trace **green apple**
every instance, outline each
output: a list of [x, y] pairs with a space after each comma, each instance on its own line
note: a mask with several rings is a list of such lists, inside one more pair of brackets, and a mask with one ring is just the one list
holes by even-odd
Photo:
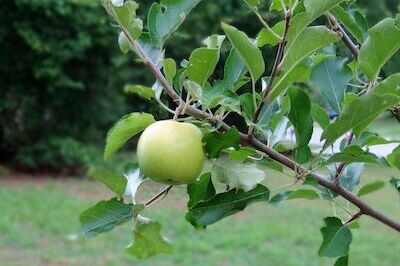
[[202, 140], [203, 136], [202, 132], [195, 126], [189, 123], [183, 123], [172, 120], [165, 120], [156, 122], [147, 127], [140, 137], [137, 149], [137, 157], [139, 166], [145, 175], [158, 182], [170, 184], [188, 184], [194, 182], [201, 172], [205, 159]]

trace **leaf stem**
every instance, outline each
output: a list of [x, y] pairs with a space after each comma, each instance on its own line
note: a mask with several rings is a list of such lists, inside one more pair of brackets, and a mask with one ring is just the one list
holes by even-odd
[[349, 219], [345, 224], [346, 226], [350, 224], [361, 217], [363, 214], [363, 213], [361, 210], [358, 212]]
[[147, 207], [163, 199], [168, 193], [173, 186], [174, 185], [169, 185], [163, 189], [157, 194], [152, 198], [145, 203], [144, 206]]
[[161, 107], [162, 107], [167, 111], [172, 114], [175, 114], [175, 111], [166, 106], [161, 100], [156, 97], [155, 97], [157, 102], [159, 103]]
[[258, 8], [253, 7], [246, 1], [244, 1], [251, 11], [256, 15], [258, 19], [265, 28], [277, 39], [281, 42], [282, 41], [282, 37], [275, 32], [264, 19], [261, 15], [257, 9]]

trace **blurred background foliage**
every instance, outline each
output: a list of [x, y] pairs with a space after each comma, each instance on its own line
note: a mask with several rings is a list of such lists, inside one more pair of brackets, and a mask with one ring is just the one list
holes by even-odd
[[[95, 160], [101, 159], [101, 151], [107, 131], [115, 121], [128, 112], [145, 110], [154, 114], [158, 118], [166, 117], [165, 112], [159, 110], [156, 103], [148, 103], [134, 96], [124, 94], [123, 87], [126, 83], [152, 85], [153, 79], [143, 67], [135, 61], [131, 52], [128, 57], [119, 51], [117, 41], [117, 31], [101, 6], [100, 1], [90, 0], [10, 0], [0, 5], [0, 163], [21, 170], [81, 172]], [[214, 33], [220, 33], [220, 21], [226, 21], [247, 32], [251, 36], [255, 36], [261, 28], [254, 16], [240, 0], [230, 1], [204, 1], [192, 12], [179, 31], [166, 44], [166, 57], [172, 57], [179, 61], [189, 57], [191, 51], [200, 45], [202, 39]], [[373, 25], [383, 17], [392, 16], [398, 12], [400, 4], [397, 0], [374, 1], [370, 0], [360, 0], [356, 3], [367, 17], [369, 24]], [[267, 12], [269, 1], [264, 1], [262, 8], [264, 17], [273, 24], [280, 20], [279, 13]], [[400, 60], [399, 55], [386, 66], [385, 72], [392, 72], [396, 69], [400, 69]], [[137, 0], [140, 5], [139, 14], [143, 19], [152, 1]], [[275, 48], [264, 48], [267, 66], [271, 67]], [[222, 63], [216, 73], [221, 73]]]

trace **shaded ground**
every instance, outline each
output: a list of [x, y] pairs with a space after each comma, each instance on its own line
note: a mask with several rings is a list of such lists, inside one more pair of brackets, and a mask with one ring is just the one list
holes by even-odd
[[[323, 217], [332, 216], [332, 205], [324, 201], [313, 201], [293, 200], [276, 207], [263, 203], [254, 204], [245, 211], [211, 226], [205, 231], [196, 231], [184, 220], [186, 199], [184, 187], [175, 187], [165, 200], [147, 211], [146, 216], [157, 219], [163, 224], [163, 232], [173, 241], [174, 251], [173, 255], [160, 255], [145, 261], [138, 261], [125, 254], [123, 249], [131, 239], [131, 224], [128, 223], [111, 232], [94, 239], [85, 239], [76, 233], [79, 226], [78, 217], [80, 212], [99, 200], [107, 199], [113, 196], [102, 185], [92, 181], [76, 179], [54, 179], [26, 177], [22, 179], [10, 178], [0, 179], [0, 266], [41, 265], [149, 265], [153, 266], [186, 265], [219, 265], [223, 266], [238, 265], [333, 265], [332, 260], [317, 258], [317, 252], [322, 239], [319, 229], [322, 225]], [[380, 223], [366, 217], [360, 221], [361, 228], [353, 231], [354, 241], [351, 247], [350, 265], [398, 265], [400, 246], [400, 235]], [[400, 220], [400, 196], [387, 184], [384, 189], [365, 197], [370, 203]], [[363, 178], [363, 183], [378, 179], [387, 182], [393, 173], [383, 168], [369, 168]], [[290, 182], [288, 177], [268, 171], [267, 185], [276, 193], [279, 187]], [[147, 197], [159, 189], [157, 187], [144, 187], [142, 194]], [[344, 214], [338, 211], [339, 215], [346, 218]]]

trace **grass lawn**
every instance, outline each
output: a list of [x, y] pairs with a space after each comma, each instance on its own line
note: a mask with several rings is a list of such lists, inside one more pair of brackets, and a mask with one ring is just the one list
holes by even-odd
[[[0, 179], [0, 266], [43, 265], [149, 265], [153, 266], [184, 265], [297, 265], [333, 265], [333, 260], [318, 257], [317, 252], [322, 238], [319, 231], [323, 217], [331, 216], [333, 211], [331, 203], [322, 201], [291, 200], [277, 207], [262, 203], [256, 203], [241, 213], [225, 219], [203, 231], [196, 231], [185, 220], [186, 200], [185, 187], [175, 187], [165, 200], [147, 210], [146, 216], [159, 220], [163, 225], [163, 231], [173, 243], [174, 251], [173, 255], [160, 255], [145, 261], [139, 261], [125, 254], [124, 249], [131, 239], [131, 224], [127, 223], [111, 232], [92, 239], [86, 239], [76, 233], [79, 226], [78, 216], [81, 211], [98, 201], [113, 196], [100, 184], [86, 179]], [[367, 217], [363, 217], [360, 223], [362, 228], [353, 230], [353, 243], [351, 247], [350, 265], [372, 265], [389, 266], [398, 265], [400, 250], [400, 234]], [[366, 200], [400, 221], [400, 195], [387, 184], [384, 189], [366, 196]], [[392, 173], [383, 168], [369, 168], [365, 172], [361, 182], [366, 183], [377, 178], [387, 181]], [[290, 182], [290, 178], [274, 172], [268, 172], [266, 183], [271, 189], [273, 194], [277, 192], [277, 188]], [[143, 187], [143, 193], [146, 198], [159, 189], [153, 186]], [[342, 218], [348, 218], [342, 213], [337, 209]]]

